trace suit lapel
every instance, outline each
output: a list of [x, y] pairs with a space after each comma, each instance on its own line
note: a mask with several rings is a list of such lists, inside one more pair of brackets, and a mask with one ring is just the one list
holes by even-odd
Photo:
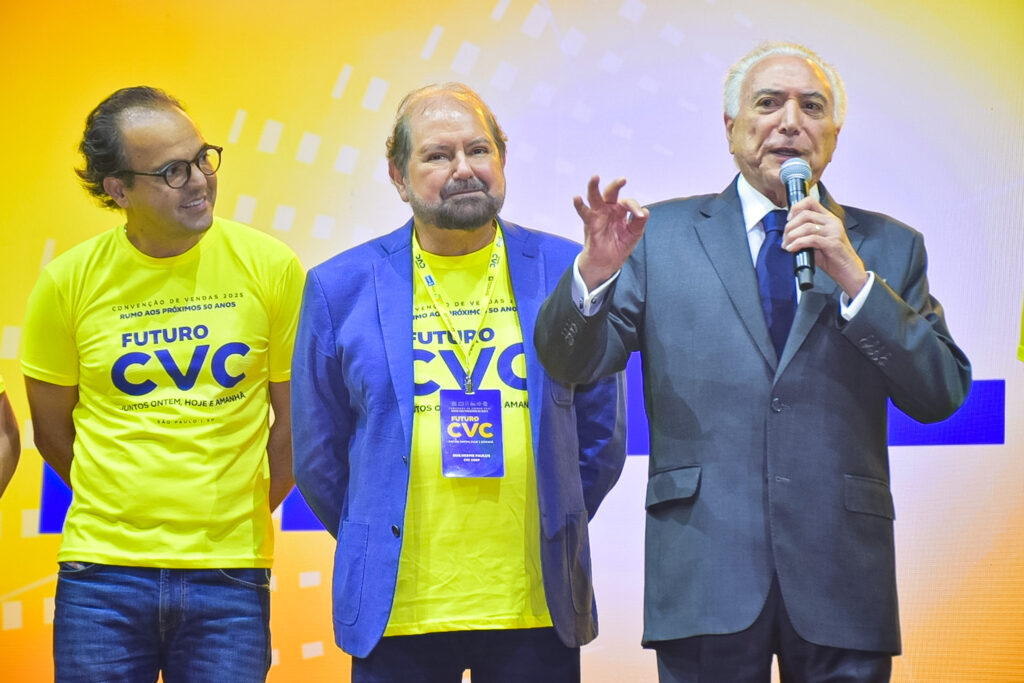
[[412, 219], [405, 226], [386, 236], [379, 242], [384, 256], [373, 264], [378, 315], [381, 327], [390, 377], [396, 396], [407, 445], [411, 445], [414, 400], [413, 389], [414, 384], [412, 351], [413, 319], [412, 313], [413, 279], [411, 250], [412, 224]]
[[523, 339], [523, 346], [527, 372], [527, 392], [530, 405], [541, 406], [542, 373], [533, 343], [535, 324], [547, 287], [545, 280], [544, 256], [535, 237], [514, 224], [500, 221], [505, 238], [509, 275]]
[[771, 342], [760, 301], [756, 275], [751, 261], [742, 212], [734, 181], [723, 193], [712, 198], [700, 210], [700, 215], [694, 224], [697, 236], [742, 322], [765, 360], [773, 370], [776, 366], [776, 354]]

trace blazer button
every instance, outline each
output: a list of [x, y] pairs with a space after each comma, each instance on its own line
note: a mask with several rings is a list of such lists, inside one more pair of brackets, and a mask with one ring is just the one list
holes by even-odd
[[398, 525], [391, 525], [391, 530], [394, 536], [397, 538], [400, 536], [400, 529]]
[[770, 406], [773, 412], [777, 413], [781, 413], [787, 406], [777, 397], [772, 399]]

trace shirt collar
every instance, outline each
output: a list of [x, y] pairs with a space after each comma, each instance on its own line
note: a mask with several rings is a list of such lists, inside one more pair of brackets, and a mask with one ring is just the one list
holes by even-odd
[[[765, 215], [774, 210], [788, 210], [784, 207], [778, 207], [770, 200], [752, 186], [741, 173], [738, 177], [737, 184], [737, 189], [744, 218], [745, 228], [748, 233], [759, 226]], [[809, 195], [820, 201], [820, 193], [817, 183], [809, 191]]]

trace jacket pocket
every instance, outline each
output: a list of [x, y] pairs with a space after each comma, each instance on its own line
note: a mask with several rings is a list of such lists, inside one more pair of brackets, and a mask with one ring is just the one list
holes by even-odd
[[891, 520], [895, 519], [894, 505], [890, 488], [886, 482], [877, 479], [846, 474], [844, 488], [845, 508], [849, 511], [874, 515]]
[[550, 395], [552, 400], [556, 405], [563, 406], [571, 406], [574, 399], [574, 387], [549, 378], [548, 381]]
[[697, 494], [701, 478], [701, 465], [692, 465], [659, 472], [652, 474], [649, 479], [647, 489], [646, 508], [650, 509], [666, 503], [691, 499]]
[[215, 570], [218, 576], [225, 581], [233, 584], [240, 585], [247, 588], [260, 591], [268, 592], [270, 589], [271, 570], [267, 568], [230, 568], [228, 569], [219, 569]]
[[366, 559], [369, 526], [368, 524], [343, 521], [336, 549], [334, 583], [334, 593], [336, 597], [335, 616], [342, 624], [350, 625], [355, 622], [359, 614]]
[[566, 517], [566, 547], [571, 597], [574, 610], [577, 614], [584, 615], [590, 613], [593, 601], [593, 591], [588, 530], [588, 516], [586, 511], [568, 513]]
[[102, 565], [95, 563], [76, 561], [63, 561], [59, 563], [59, 576], [63, 578], [70, 577], [79, 577], [89, 575], [100, 569]]

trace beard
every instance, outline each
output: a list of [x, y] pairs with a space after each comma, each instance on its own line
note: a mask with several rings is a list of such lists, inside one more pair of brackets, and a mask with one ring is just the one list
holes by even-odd
[[[487, 185], [477, 178], [472, 178], [465, 180], [451, 180], [442, 188], [439, 201], [431, 203], [425, 200], [409, 189], [409, 202], [416, 218], [423, 222], [441, 229], [471, 231], [493, 222], [501, 208], [504, 200], [504, 194], [491, 194]], [[466, 194], [477, 190], [483, 194]]]

